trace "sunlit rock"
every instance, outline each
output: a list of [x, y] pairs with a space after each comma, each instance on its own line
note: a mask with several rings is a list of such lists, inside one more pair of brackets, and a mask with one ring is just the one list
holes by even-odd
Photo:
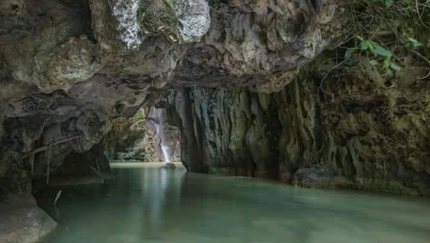
[[[206, 0], [180, 0], [178, 1], [173, 1], [173, 5], [175, 9], [175, 13], [177, 18], [180, 38], [180, 41], [185, 43], [190, 42], [198, 42], [209, 29], [210, 25], [210, 9]], [[165, 0], [170, 1], [172, 0]]]
[[112, 12], [113, 17], [117, 20], [118, 25], [117, 26], [118, 36], [124, 44], [127, 49], [135, 49], [139, 48], [140, 44], [142, 43], [141, 38], [141, 31], [139, 23], [139, 11], [141, 0], [120, 0], [118, 1], [113, 1]]

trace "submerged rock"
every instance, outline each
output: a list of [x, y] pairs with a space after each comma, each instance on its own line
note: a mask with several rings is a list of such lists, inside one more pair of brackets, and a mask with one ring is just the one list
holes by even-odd
[[162, 169], [176, 169], [176, 168], [175, 164], [170, 162], [165, 162], [167, 163], [163, 163], [163, 165], [159, 168]]
[[332, 187], [333, 180], [334, 178], [332, 173], [326, 169], [310, 168], [301, 168], [295, 173], [294, 177], [293, 184], [301, 187], [310, 188], [328, 188]]

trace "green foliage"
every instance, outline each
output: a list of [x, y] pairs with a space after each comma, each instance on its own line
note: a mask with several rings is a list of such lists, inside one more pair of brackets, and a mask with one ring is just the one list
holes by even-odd
[[[389, 8], [393, 6], [394, 5], [394, 1], [399, 1], [397, 0], [373, 0], [373, 3], [377, 3], [382, 2], [384, 3], [385, 7]], [[400, 2], [401, 2], [408, 5], [411, 4], [411, 0], [400, 0]]]
[[409, 5], [412, 3], [412, 0], [372, 0], [372, 3], [376, 4], [383, 3], [387, 9], [388, 8], [389, 8], [393, 6], [395, 2], [400, 2], [404, 4]]
[[401, 71], [401, 67], [392, 60], [393, 55], [391, 51], [382, 46], [374, 41], [370, 40], [366, 40], [360, 36], [356, 36], [356, 37], [360, 44], [356, 47], [348, 49], [346, 53], [347, 57], [358, 51], [370, 53], [373, 57], [371, 64], [375, 66], [381, 66], [385, 69], [386, 74], [391, 75], [393, 71]]
[[393, 0], [385, 0], [384, 2], [386, 7], [391, 7], [393, 4]]
[[164, 1], [171, 9], [175, 11], [176, 8], [175, 1], [171, 0], [164, 0]]
[[395, 72], [401, 71], [403, 65], [402, 60], [398, 56], [404, 50], [415, 53], [427, 62], [430, 51], [430, 0], [358, 0], [352, 9], [351, 14], [353, 21], [352, 25], [356, 35], [354, 47], [348, 49], [345, 54], [347, 58], [353, 54], [365, 55], [371, 58], [371, 63], [380, 70], [384, 71], [386, 75], [391, 75]]

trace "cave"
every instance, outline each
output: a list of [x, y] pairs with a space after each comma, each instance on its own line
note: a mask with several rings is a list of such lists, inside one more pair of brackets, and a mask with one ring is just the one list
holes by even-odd
[[86, 0], [1, 0], [0, 5], [0, 241], [5, 243], [100, 242], [193, 242], [344, 242], [342, 237], [365, 242], [424, 242], [430, 238], [430, 222], [416, 217], [429, 218], [430, 174], [430, 95], [430, 8], [428, 1], [348, 0]]

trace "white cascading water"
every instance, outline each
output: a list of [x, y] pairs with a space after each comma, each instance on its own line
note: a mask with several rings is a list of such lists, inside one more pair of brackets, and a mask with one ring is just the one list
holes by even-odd
[[169, 147], [167, 146], [162, 144], [161, 147], [166, 164], [167, 162], [171, 162], [171, 160], [169, 154]]
[[163, 128], [164, 128], [163, 115], [163, 109], [157, 108], [154, 107], [153, 109], [154, 121], [157, 135], [158, 135], [161, 141], [161, 148], [163, 155], [165, 164], [171, 162], [170, 151], [170, 146], [166, 143]]

